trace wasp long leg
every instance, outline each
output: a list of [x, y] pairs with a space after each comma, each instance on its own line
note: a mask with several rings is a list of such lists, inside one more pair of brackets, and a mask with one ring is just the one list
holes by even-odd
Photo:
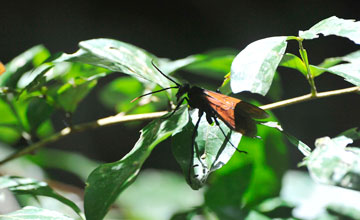
[[171, 114], [168, 115], [164, 117], [161, 118], [163, 119], [167, 119], [174, 115], [177, 110], [178, 110], [185, 100], [188, 101], [189, 101], [187, 97], [185, 97], [181, 99], [178, 103], [175, 108], [171, 113]]
[[215, 124], [217, 125], [224, 136], [227, 142], [228, 141], [234, 149], [240, 153], [247, 153], [246, 151], [242, 151], [240, 150], [232, 144], [232, 143], [229, 139], [227, 135], [225, 134], [224, 130], [220, 127], [220, 123], [218, 121], [216, 117], [214, 117]]

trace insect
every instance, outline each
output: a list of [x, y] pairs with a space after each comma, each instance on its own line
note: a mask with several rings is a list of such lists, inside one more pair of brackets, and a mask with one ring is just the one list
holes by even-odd
[[257, 129], [255, 119], [264, 119], [268, 117], [268, 114], [262, 109], [256, 106], [236, 98], [225, 95], [220, 93], [207, 90], [197, 86], [192, 86], [186, 83], [182, 85], [177, 82], [166, 75], [152, 62], [152, 64], [157, 71], [166, 78], [175, 84], [175, 86], [164, 88], [159, 90], [144, 94], [132, 100], [132, 102], [142, 97], [170, 89], [178, 89], [176, 94], [177, 104], [174, 110], [164, 118], [170, 118], [186, 100], [190, 108], [198, 109], [198, 114], [199, 116], [194, 128], [192, 139], [191, 155], [193, 156], [195, 147], [197, 155], [199, 155], [198, 150], [194, 144], [197, 131], [201, 118], [205, 112], [206, 119], [209, 124], [215, 123], [220, 129], [227, 141], [239, 152], [245, 152], [238, 149], [230, 142], [219, 124], [218, 118], [222, 121], [232, 130], [240, 133], [246, 136], [252, 137], [256, 137]]

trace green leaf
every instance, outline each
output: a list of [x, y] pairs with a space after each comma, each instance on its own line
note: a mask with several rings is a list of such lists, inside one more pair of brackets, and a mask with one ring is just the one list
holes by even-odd
[[155, 146], [180, 129], [185, 126], [188, 120], [188, 115], [187, 108], [180, 108], [173, 116], [166, 120], [160, 118], [153, 121], [141, 130], [141, 135], [139, 139], [132, 150], [120, 160], [116, 162], [101, 165], [90, 174], [87, 181], [87, 186], [85, 190], [85, 195], [84, 204], [86, 217], [90, 220], [95, 219], [103, 219], [111, 205], [122, 191], [130, 185], [135, 179], [143, 163], [148, 157]]
[[70, 112], [74, 112], [76, 109], [81, 100], [86, 96], [97, 83], [97, 78], [105, 76], [105, 74], [101, 74], [86, 78], [78, 78], [65, 84], [58, 89], [55, 98], [57, 102], [65, 111]]
[[[335, 187], [317, 183], [311, 179], [308, 173], [301, 171], [289, 170], [284, 176], [283, 181], [283, 186], [281, 192], [281, 197], [282, 199], [295, 207], [293, 214], [296, 219], [358, 219], [360, 202], [360, 192], [339, 187]], [[336, 212], [346, 214], [343, 216], [336, 216], [334, 212], [336, 209]], [[329, 213], [329, 209], [333, 210]]]
[[[229, 161], [236, 150], [229, 142], [228, 139], [236, 147], [239, 143], [242, 135], [239, 133], [233, 132], [221, 121], [219, 121], [221, 129], [216, 125], [209, 125], [206, 119], [205, 115], [201, 118], [197, 133], [195, 140], [195, 146], [191, 146], [193, 134], [194, 134], [194, 126], [198, 119], [198, 110], [194, 110], [191, 115], [192, 120], [188, 122], [181, 132], [175, 133], [172, 139], [172, 151], [177, 161], [182, 169], [188, 183], [194, 189], [200, 189], [206, 182], [207, 178], [210, 173], [220, 168]], [[191, 156], [192, 149], [193, 147], [193, 156]], [[220, 131], [223, 130], [226, 136]]]
[[1, 114], [0, 121], [0, 140], [6, 143], [14, 143], [21, 135], [21, 127], [18, 122], [18, 121], [11, 108], [10, 103], [5, 101], [6, 97], [1, 97], [0, 95], [0, 116]]
[[142, 85], [139, 81], [132, 77], [121, 77], [111, 81], [101, 92], [100, 95], [100, 99], [105, 106], [109, 108], [118, 112], [124, 112], [128, 113], [131, 112], [132, 114], [148, 112], [153, 112], [157, 109], [164, 109], [168, 103], [167, 101], [161, 101], [164, 99], [158, 99], [158, 97], [162, 97], [167, 100], [165, 93], [157, 93], [150, 97], [144, 98], [140, 101], [135, 102], [131, 102], [134, 98], [139, 96], [143, 94], [144, 90]]
[[355, 22], [355, 20], [349, 19], [342, 19], [335, 16], [333, 16], [319, 22], [308, 30], [304, 31], [299, 31], [299, 37], [309, 40], [311, 39], [318, 38], [320, 33], [321, 34], [325, 35], [323, 36], [334, 35], [342, 37], [345, 37], [351, 40], [356, 44], [360, 44], [360, 22]]
[[[360, 63], [360, 50], [358, 50], [342, 57], [334, 57], [325, 59], [323, 62], [316, 66], [312, 65], [310, 65], [310, 69], [313, 76], [316, 77], [320, 75], [325, 72], [328, 72], [336, 74], [343, 77], [348, 81], [350, 82], [355, 80], [355, 83], [358, 78], [357, 76], [357, 72], [359, 72], [358, 63]], [[349, 73], [344, 72], [348, 70], [342, 70], [338, 73], [336, 70], [338, 67], [334, 66], [341, 62], [346, 61], [353, 65], [351, 65]], [[331, 70], [333, 66], [335, 70]], [[341, 66], [340, 69], [342, 68]]]
[[47, 49], [41, 45], [39, 45], [31, 48], [18, 56], [11, 61], [7, 64], [6, 65], [6, 72], [0, 75], [0, 87], [5, 86], [11, 87], [12, 88], [16, 88], [18, 81], [22, 75], [30, 70], [34, 67], [38, 66], [39, 65], [47, 59], [50, 55]]
[[206, 191], [205, 196], [205, 201], [206, 205], [210, 207], [217, 215], [221, 219], [243, 219], [248, 214], [248, 210], [243, 210], [239, 207], [241, 207], [242, 198], [246, 191], [249, 184], [251, 180], [251, 176], [254, 168], [252, 164], [248, 163], [231, 171], [219, 176], [211, 185], [211, 187]]
[[68, 206], [76, 213], [81, 217], [83, 217], [83, 215], [80, 209], [70, 200], [62, 196], [54, 191], [48, 186], [46, 182], [39, 181], [32, 179], [28, 178], [16, 177], [3, 176], [1, 177], [0, 178], [0, 189], [8, 188], [11, 191], [16, 194], [29, 194], [37, 196], [44, 196], [51, 197]]
[[173, 214], [180, 211], [192, 209], [194, 207], [202, 205], [203, 201], [203, 195], [201, 191], [197, 191], [191, 190], [183, 180], [182, 176], [178, 174], [166, 171], [148, 170], [144, 170], [139, 175], [135, 182], [125, 190], [119, 198], [116, 204], [120, 206], [122, 211], [123, 219], [161, 220], [169, 220]]
[[194, 55], [198, 61], [190, 64], [183, 69], [208, 77], [218, 78], [220, 79], [224, 78], [224, 75], [230, 72], [231, 65], [236, 55], [236, 51], [231, 49], [217, 49], [201, 54]]
[[280, 63], [279, 62], [279, 66], [287, 67], [290, 68], [295, 69], [302, 73], [302, 74], [306, 76], [307, 74], [306, 66], [305, 65], [301, 59], [297, 56], [293, 54], [289, 53], [286, 53], [283, 57]]
[[284, 54], [287, 45], [286, 36], [282, 36], [280, 37], [272, 37], [259, 40], [250, 44], [235, 57], [231, 67], [231, 88], [234, 93], [238, 93], [244, 91], [249, 91], [254, 93], [258, 93], [265, 96], [270, 87], [276, 70]]
[[120, 41], [109, 39], [98, 39], [94, 39], [80, 42], [79, 45], [80, 49], [74, 54], [64, 54], [52, 62], [80, 62], [90, 64], [108, 69], [115, 72], [120, 72], [148, 80], [153, 83], [156, 83], [164, 88], [170, 86], [169, 80], [164, 77], [152, 66], [151, 61], [153, 60], [157, 63], [157, 59], [155, 56], [144, 50], [135, 46]]
[[49, 220], [74, 220], [74, 219], [64, 215], [61, 213], [54, 211], [46, 209], [35, 207], [28, 206], [23, 208], [22, 209], [8, 214], [0, 215], [0, 219], [2, 220], [13, 219], [24, 219], [22, 220], [28, 219]]
[[326, 70], [329, 72], [335, 74], [342, 77], [347, 81], [357, 86], [360, 86], [360, 62], [356, 63], [353, 63], [341, 64], [334, 66], [331, 67]]
[[279, 195], [281, 184], [281, 179], [288, 166], [286, 145], [283, 142], [282, 135], [277, 130], [259, 125], [258, 135], [261, 136], [261, 140], [245, 137], [244, 136], [238, 148], [249, 153], [241, 154], [236, 153], [228, 163], [221, 169], [217, 172], [213, 174], [208, 190], [205, 195], [207, 205], [210, 205], [221, 219], [235, 215], [232, 219], [239, 219], [238, 216], [247, 216], [249, 211], [255, 207], [265, 199], [274, 197]]
[[44, 98], [35, 98], [30, 101], [30, 102], [28, 106], [26, 114], [28, 122], [32, 131], [36, 131], [40, 125], [44, 122], [49, 119], [54, 109], [54, 107], [48, 104]]
[[317, 139], [315, 143], [316, 148], [313, 151], [307, 158], [305, 162], [313, 179], [320, 183], [334, 185], [360, 191], [360, 152], [359, 148], [345, 147], [353, 142], [351, 138], [344, 136], [339, 136], [335, 138], [325, 137]]
[[44, 84], [47, 81], [45, 76], [44, 75], [53, 68], [53, 65], [49, 64], [43, 64], [36, 68], [24, 73], [19, 79], [18, 84], [17, 82], [17, 87], [22, 89], [26, 88], [28, 90], [34, 90], [34, 88], [38, 88]]

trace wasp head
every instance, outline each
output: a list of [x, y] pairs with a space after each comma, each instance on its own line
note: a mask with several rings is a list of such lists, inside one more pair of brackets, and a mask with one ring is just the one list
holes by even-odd
[[178, 92], [176, 94], [177, 101], [179, 101], [180, 98], [187, 93], [190, 89], [190, 85], [186, 83], [186, 84], [180, 86]]

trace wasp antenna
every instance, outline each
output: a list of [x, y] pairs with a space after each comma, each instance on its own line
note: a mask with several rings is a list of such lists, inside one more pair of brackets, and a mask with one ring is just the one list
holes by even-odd
[[182, 86], [174, 80], [172, 79], [161, 71], [154, 63], [152, 59], [151, 63], [156, 70], [166, 78], [178, 86], [176, 87], [178, 88]]
[[178, 88], [177, 86], [175, 87], [169, 87], [165, 88], [155, 91], [147, 93], [137, 97], [131, 101], [131, 103], [139, 99], [140, 98], [144, 97], [145, 96], [160, 92], [164, 91], [169, 89]]

